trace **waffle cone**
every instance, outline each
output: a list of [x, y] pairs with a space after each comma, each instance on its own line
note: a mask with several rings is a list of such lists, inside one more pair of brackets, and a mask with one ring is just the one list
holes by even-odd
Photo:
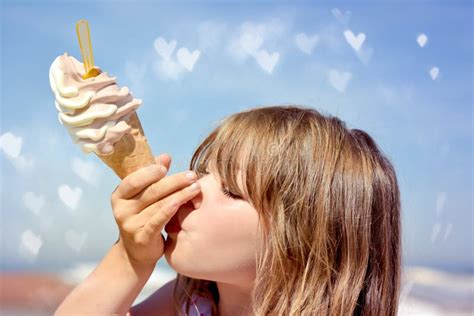
[[98, 157], [104, 162], [122, 179], [126, 177], [129, 174], [143, 167], [156, 163], [150, 147], [149, 146], [139, 119], [137, 114], [134, 110], [129, 116], [128, 123], [132, 128], [131, 132], [124, 135], [118, 142], [114, 144], [114, 152], [109, 155], [103, 155], [97, 154]]

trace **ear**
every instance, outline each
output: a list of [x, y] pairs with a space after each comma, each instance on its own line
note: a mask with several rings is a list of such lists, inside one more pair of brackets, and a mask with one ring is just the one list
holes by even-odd
[[164, 166], [169, 170], [171, 162], [172, 159], [170, 155], [166, 153], [162, 154], [161, 154], [155, 157], [155, 160], [157, 164], [160, 164]]

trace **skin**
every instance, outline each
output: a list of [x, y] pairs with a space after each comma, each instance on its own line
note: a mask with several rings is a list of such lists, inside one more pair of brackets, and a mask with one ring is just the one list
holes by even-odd
[[[255, 259], [258, 227], [259, 225], [257, 212], [247, 201], [226, 196], [222, 191], [222, 184], [217, 174], [211, 169], [209, 173], [198, 179], [202, 191], [192, 199], [180, 207], [176, 214], [181, 224], [182, 230], [177, 233], [169, 234], [166, 241], [164, 255], [169, 265], [179, 273], [194, 278], [215, 281], [219, 291], [220, 299], [218, 307], [220, 315], [226, 316], [235, 315], [249, 315], [250, 295], [255, 278]], [[164, 164], [169, 166], [170, 157], [164, 156]], [[242, 189], [242, 185], [239, 178], [239, 185]]]

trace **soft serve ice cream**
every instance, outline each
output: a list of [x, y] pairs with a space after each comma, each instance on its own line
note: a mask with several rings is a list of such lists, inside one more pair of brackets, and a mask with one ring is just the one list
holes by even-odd
[[74, 142], [80, 145], [83, 152], [87, 153], [94, 152], [100, 155], [111, 155], [114, 151], [114, 144], [120, 140], [125, 134], [130, 132], [132, 128], [127, 122], [129, 117], [141, 104], [142, 100], [134, 98], [127, 87], [119, 87], [116, 83], [116, 77], [111, 77], [105, 72], [101, 72], [98, 76], [86, 79], [81, 78], [85, 71], [84, 65], [72, 56], [65, 53], [56, 58], [50, 66], [49, 77], [51, 88], [55, 95], [55, 105], [59, 112], [58, 117], [61, 124], [66, 127]]

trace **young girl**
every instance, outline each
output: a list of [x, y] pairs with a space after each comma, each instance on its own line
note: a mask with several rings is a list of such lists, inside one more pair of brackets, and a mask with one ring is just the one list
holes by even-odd
[[[157, 260], [164, 255], [169, 265], [178, 273], [177, 277], [143, 302], [131, 308], [129, 315], [396, 315], [401, 277], [401, 233], [399, 188], [393, 166], [369, 135], [362, 130], [350, 129], [339, 118], [323, 115], [311, 108], [287, 105], [255, 108], [226, 117], [197, 149], [191, 160], [190, 169], [195, 171], [200, 188], [196, 191], [180, 191], [179, 205], [167, 212], [161, 199], [161, 210], [140, 227], [146, 232], [150, 221], [159, 229], [170, 220], [182, 228], [178, 231], [170, 231], [164, 244], [159, 236], [152, 240], [139, 240], [136, 227], [126, 220], [124, 205], [121, 217], [118, 210], [119, 200], [133, 201], [122, 196], [126, 190], [123, 182], [117, 189], [114, 211], [121, 233], [115, 258], [128, 258], [133, 277], [118, 281], [114, 305], [109, 301], [91, 298], [92, 280], [110, 282], [113, 274], [106, 269], [107, 261], [111, 270], [118, 261], [106, 258], [90, 277], [88, 290], [81, 284], [83, 294], [70, 295], [63, 304], [66, 312], [68, 303], [71, 310], [87, 297], [89, 306], [113, 307], [117, 311], [127, 311], [151, 273]], [[135, 180], [135, 200], [141, 198], [139, 180]], [[154, 195], [165, 196], [160, 190], [156, 189]], [[175, 184], [175, 191], [186, 185], [182, 184]], [[169, 165], [168, 159], [164, 157], [164, 165]], [[139, 252], [136, 245], [143, 246]]]

